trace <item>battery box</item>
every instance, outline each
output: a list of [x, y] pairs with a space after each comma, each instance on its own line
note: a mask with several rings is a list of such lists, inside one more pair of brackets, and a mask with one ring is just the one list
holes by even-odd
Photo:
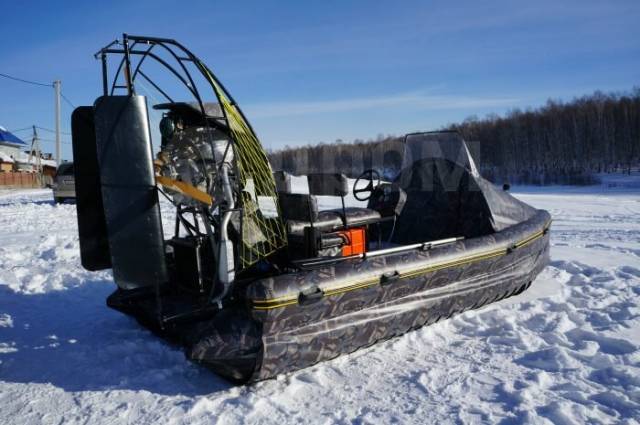
[[366, 251], [366, 232], [364, 227], [360, 227], [356, 228], [353, 228], [337, 232], [343, 238], [345, 242], [342, 248], [342, 256], [347, 256], [365, 253]]
[[206, 237], [189, 236], [189, 237], [174, 238], [167, 242], [173, 249], [173, 253], [176, 278], [177, 282], [183, 289], [200, 294], [207, 293], [210, 289], [213, 279], [213, 274], [215, 270], [210, 242]]

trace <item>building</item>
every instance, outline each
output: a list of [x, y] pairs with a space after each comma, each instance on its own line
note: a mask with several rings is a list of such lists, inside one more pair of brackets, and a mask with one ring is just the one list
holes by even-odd
[[49, 154], [42, 155], [42, 153], [29, 149], [26, 143], [0, 126], [0, 186], [19, 187], [40, 187], [52, 183], [57, 168], [56, 163]]
[[26, 143], [11, 133], [7, 131], [4, 127], [0, 126], [0, 171], [5, 172], [9, 172], [14, 171], [17, 167], [16, 160], [22, 157], [23, 153], [22, 150], [28, 147]]
[[11, 156], [7, 154], [2, 151], [0, 151], [0, 172], [12, 172], [13, 170], [14, 164], [15, 162]]

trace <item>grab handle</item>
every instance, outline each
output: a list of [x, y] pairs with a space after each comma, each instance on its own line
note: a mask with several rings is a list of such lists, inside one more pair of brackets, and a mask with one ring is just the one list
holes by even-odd
[[380, 282], [381, 286], [386, 286], [400, 279], [400, 273], [396, 270], [395, 270], [391, 272], [386, 272], [381, 275]]
[[298, 305], [307, 305], [315, 303], [322, 299], [324, 293], [319, 287], [315, 286], [314, 287], [300, 292], [298, 298]]

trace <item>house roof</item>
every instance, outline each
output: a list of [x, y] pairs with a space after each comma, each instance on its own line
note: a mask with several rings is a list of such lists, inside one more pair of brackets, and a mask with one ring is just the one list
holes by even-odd
[[8, 144], [21, 145], [26, 145], [26, 143], [13, 134], [8, 131], [3, 127], [0, 126], [0, 143], [4, 142], [4, 143]]

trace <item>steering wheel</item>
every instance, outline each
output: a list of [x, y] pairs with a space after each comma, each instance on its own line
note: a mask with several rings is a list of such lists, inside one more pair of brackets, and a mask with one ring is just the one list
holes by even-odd
[[[354, 183], [353, 188], [353, 194], [355, 198], [359, 201], [365, 201], [369, 200], [374, 190], [380, 185], [381, 181], [381, 177], [379, 172], [373, 169], [367, 169], [361, 173]], [[369, 184], [362, 188], [357, 189], [359, 181], [367, 179]], [[359, 197], [359, 193], [369, 193], [369, 195], [365, 197], [366, 196]], [[374, 186], [374, 181], [376, 182]]]

